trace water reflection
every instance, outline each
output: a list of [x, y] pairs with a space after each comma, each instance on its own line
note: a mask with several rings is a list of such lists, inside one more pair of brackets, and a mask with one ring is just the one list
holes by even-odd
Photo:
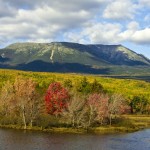
[[82, 135], [76, 134], [56, 134], [52, 133], [32, 132], [27, 132], [16, 130], [0, 129], [0, 150], [150, 150], [150, 130], [145, 130], [133, 133], [126, 134], [106, 135], [98, 135], [86, 134]]

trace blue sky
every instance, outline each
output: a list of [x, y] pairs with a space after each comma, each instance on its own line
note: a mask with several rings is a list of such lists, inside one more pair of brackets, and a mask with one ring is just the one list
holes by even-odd
[[150, 0], [35, 0], [0, 0], [0, 47], [3, 47], [11, 43], [18, 42], [42, 42], [63, 41], [74, 42], [86, 44], [121, 44], [139, 53], [143, 54], [150, 59]]

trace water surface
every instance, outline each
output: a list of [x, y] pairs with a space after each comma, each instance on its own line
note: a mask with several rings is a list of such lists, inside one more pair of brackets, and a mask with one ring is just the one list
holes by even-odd
[[150, 130], [145, 130], [132, 133], [122, 134], [109, 134], [105, 135], [85, 134], [79, 135], [81, 134], [65, 134], [36, 132], [26, 131], [28, 132], [18, 130], [2, 129], [0, 129], [0, 150], [150, 150]]

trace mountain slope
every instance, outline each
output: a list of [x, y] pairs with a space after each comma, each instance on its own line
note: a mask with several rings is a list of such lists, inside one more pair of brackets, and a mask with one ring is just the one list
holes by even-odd
[[76, 43], [58, 42], [54, 42], [50, 43], [17, 43], [10, 45], [6, 48], [0, 49], [0, 68], [11, 68], [25, 70], [43, 71], [72, 72], [98, 73], [108, 73], [111, 68], [116, 67], [121, 67], [122, 65], [134, 67], [139, 65], [146, 66], [150, 66], [150, 60], [142, 55], [136, 53], [125, 47], [121, 45], [85, 45]]
[[89, 45], [90, 48], [93, 49], [93, 53], [102, 59], [109, 62], [109, 63], [117, 65], [130, 65], [128, 66], [137, 65], [150, 65], [150, 60], [143, 56], [139, 54], [138, 54], [131, 50], [121, 45]]

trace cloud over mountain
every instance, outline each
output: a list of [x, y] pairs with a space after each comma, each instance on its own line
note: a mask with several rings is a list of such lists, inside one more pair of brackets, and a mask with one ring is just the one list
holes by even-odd
[[34, 1], [28, 0], [0, 0], [0, 45], [6, 45], [10, 43], [21, 41], [25, 42], [28, 41], [40, 42], [60, 41], [64, 41], [68, 40], [72, 42], [91, 43], [113, 44], [123, 42], [133, 44], [146, 45], [150, 45], [150, 40], [149, 13], [150, 5], [149, 0], [81, 0], [57, 0], [53, 1], [49, 0], [38, 0]]

